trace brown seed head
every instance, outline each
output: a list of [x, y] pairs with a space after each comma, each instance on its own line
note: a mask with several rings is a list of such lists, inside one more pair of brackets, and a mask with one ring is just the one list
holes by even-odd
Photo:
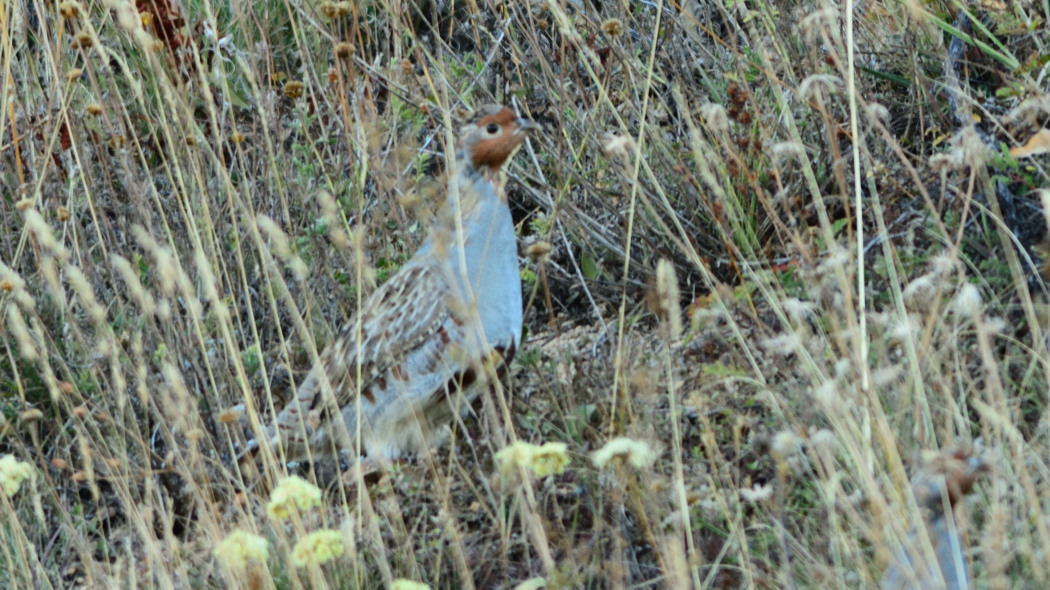
[[624, 23], [619, 19], [606, 19], [601, 25], [601, 30], [611, 37], [616, 37], [622, 35], [624, 31]]
[[63, 18], [68, 19], [73, 19], [79, 16], [81, 12], [81, 7], [79, 3], [70, 1], [59, 3], [59, 11]]
[[341, 42], [336, 44], [334, 50], [336, 56], [341, 59], [345, 59], [349, 58], [352, 54], [354, 50], [353, 45], [348, 42]]
[[295, 100], [301, 97], [304, 91], [305, 86], [303, 82], [299, 81], [288, 81], [283, 87], [283, 91], [286, 97], [292, 100]]
[[544, 241], [537, 241], [527, 247], [526, 252], [531, 258], [540, 258], [549, 254], [552, 248], [551, 243]]
[[93, 40], [89, 32], [81, 32], [76, 35], [71, 43], [71, 47], [74, 49], [87, 49], [93, 46]]

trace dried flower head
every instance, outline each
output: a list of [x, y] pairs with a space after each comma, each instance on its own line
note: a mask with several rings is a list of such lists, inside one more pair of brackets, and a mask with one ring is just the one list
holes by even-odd
[[[17, 306], [11, 305], [7, 309], [7, 325], [10, 332], [14, 337], [20, 356], [27, 361], [36, 361], [39, 357], [39, 353], [21, 311]], [[38, 409], [33, 409], [22, 413], [20, 420], [24, 423], [34, 422], [39, 419], [27, 419], [38, 415], [42, 419], [43, 413]]]
[[71, 46], [74, 49], [87, 49], [93, 46], [93, 39], [89, 32], [83, 31], [74, 36]]
[[294, 564], [301, 567], [311, 564], [319, 565], [341, 556], [345, 551], [342, 535], [339, 531], [326, 529], [311, 533], [297, 542], [292, 552], [292, 559]]
[[604, 468], [614, 460], [628, 464], [637, 469], [643, 469], [652, 465], [656, 459], [656, 454], [647, 443], [624, 437], [618, 437], [609, 441], [600, 449], [594, 453], [593, 459], [598, 468]]
[[303, 510], [321, 505], [322, 492], [319, 488], [297, 476], [291, 476], [281, 481], [271, 495], [271, 499], [267, 506], [267, 511], [273, 519], [283, 519], [288, 518], [293, 509]]
[[9, 498], [15, 495], [19, 490], [23, 482], [32, 478], [33, 474], [32, 466], [28, 463], [19, 461], [12, 455], [5, 455], [0, 460], [0, 487]]
[[220, 424], [228, 425], [238, 422], [243, 414], [243, 408], [233, 407], [235, 408], [227, 408], [218, 413], [217, 419]]
[[751, 503], [759, 503], [767, 500], [772, 497], [773, 491], [773, 487], [768, 484], [764, 485], [756, 484], [751, 488], [741, 488], [738, 493], [743, 501]]
[[681, 308], [679, 303], [680, 296], [676, 274], [672, 263], [666, 259], [662, 259], [657, 263], [656, 274], [656, 287], [653, 299], [651, 303], [653, 310], [659, 319], [664, 322], [671, 338], [677, 338], [681, 333], [682, 329]]
[[953, 143], [961, 148], [963, 162], [968, 166], [973, 169], [983, 168], [995, 155], [991, 149], [984, 141], [973, 125], [970, 125], [963, 128], [953, 139]]
[[283, 85], [283, 92], [286, 97], [291, 100], [296, 100], [302, 96], [304, 91], [305, 85], [299, 81], [289, 81]]
[[970, 283], [965, 283], [959, 290], [953, 303], [954, 310], [964, 316], [971, 318], [979, 317], [982, 307], [982, 298], [979, 289], [974, 285]]
[[527, 466], [531, 461], [532, 454], [535, 449], [535, 445], [521, 441], [517, 441], [498, 452], [495, 457], [499, 465], [501, 473], [505, 474], [509, 474], [516, 470], [519, 466]]
[[569, 462], [569, 458], [567, 452], [567, 444], [560, 442], [548, 442], [539, 447], [534, 451], [531, 462], [529, 466], [538, 477], [545, 477], [549, 475], [554, 475], [563, 473]]
[[800, 97], [807, 101], [818, 97], [820, 92], [835, 93], [843, 84], [840, 78], [826, 74], [814, 74], [806, 77], [798, 87], [798, 93]]
[[612, 18], [604, 21], [601, 25], [601, 30], [611, 37], [617, 37], [623, 34], [624, 30], [624, 24], [620, 19]]
[[801, 452], [802, 439], [793, 432], [786, 430], [778, 433], [774, 436], [771, 446], [771, 452], [774, 458], [781, 461]]
[[19, 422], [23, 424], [28, 424], [38, 422], [43, 419], [43, 413], [40, 409], [33, 408], [20, 413]]
[[225, 537], [213, 550], [213, 555], [228, 568], [233, 569], [243, 568], [249, 560], [264, 562], [268, 559], [268, 544], [265, 538], [244, 531], [236, 530]]
[[551, 243], [544, 241], [538, 241], [526, 247], [526, 253], [530, 258], [537, 259], [544, 257], [549, 254], [552, 248]]
[[872, 118], [880, 121], [885, 124], [890, 122], [890, 113], [887, 107], [879, 103], [870, 103], [867, 110], [868, 116]]
[[0, 262], [0, 288], [3, 292], [8, 293], [25, 288], [25, 282], [14, 270]]
[[716, 103], [707, 103], [701, 107], [700, 111], [702, 119], [706, 128], [711, 131], [718, 133], [727, 133], [730, 129], [730, 124], [727, 112], [724, 106]]
[[340, 18], [351, 13], [352, 8], [350, 2], [346, 1], [342, 1], [340, 2], [325, 2], [320, 5], [319, 10], [323, 15], [330, 19]]
[[567, 444], [558, 442], [549, 442], [539, 446], [527, 442], [517, 441], [497, 453], [496, 458], [499, 463], [501, 474], [510, 474], [520, 467], [528, 468], [539, 477], [562, 473], [568, 464]]
[[635, 154], [637, 146], [633, 139], [629, 136], [610, 133], [605, 135], [602, 148], [606, 154], [620, 158], [626, 165]]
[[341, 59], [347, 59], [353, 54], [354, 48], [352, 44], [347, 42], [341, 42], [336, 44], [334, 48], [334, 52], [337, 57]]
[[59, 12], [63, 18], [68, 20], [78, 17], [81, 12], [81, 7], [79, 3], [74, 1], [66, 1], [59, 4]]

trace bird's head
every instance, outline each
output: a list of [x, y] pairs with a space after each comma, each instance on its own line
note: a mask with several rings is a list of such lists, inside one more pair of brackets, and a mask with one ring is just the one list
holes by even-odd
[[460, 152], [475, 169], [480, 170], [497, 171], [524, 141], [528, 132], [537, 129], [539, 125], [527, 119], [520, 117], [510, 108], [498, 105], [487, 105], [478, 109], [472, 122], [465, 126], [461, 131]]

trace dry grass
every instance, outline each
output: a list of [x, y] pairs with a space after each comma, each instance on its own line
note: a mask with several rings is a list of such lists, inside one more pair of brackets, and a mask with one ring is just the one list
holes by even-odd
[[[958, 97], [985, 137], [957, 125], [948, 104], [944, 63], [956, 4], [863, 4], [846, 23], [842, 4], [489, 2], [143, 3], [0, 4], [0, 407], [0, 451], [30, 465], [34, 475], [11, 495], [0, 493], [0, 586], [14, 588], [376, 588], [409, 579], [444, 588], [747, 588], [876, 587], [921, 515], [907, 482], [923, 452], [967, 444], [992, 468], [956, 511], [977, 588], [1050, 587], [1050, 358], [1046, 286], [1035, 267], [1046, 222], [1036, 189], [1050, 186], [1045, 156], [1017, 161], [998, 148], [1021, 145], [1049, 118], [1045, 2], [990, 8], [974, 26]], [[505, 388], [476, 405], [448, 444], [367, 484], [323, 467], [298, 473], [325, 486], [323, 501], [283, 520], [266, 513], [271, 489], [284, 477], [274, 465], [262, 480], [230, 466], [231, 450], [246, 437], [244, 419], [229, 410], [250, 400], [264, 421], [368, 292], [407, 259], [421, 240], [443, 189], [439, 180], [463, 109], [487, 102], [512, 103], [547, 129], [515, 158], [508, 181], [522, 245], [544, 255], [524, 259], [528, 337]], [[565, 443], [569, 462], [560, 474], [538, 475], [525, 466], [501, 470], [495, 456], [510, 440]], [[240, 565], [214, 552], [234, 530], [265, 538], [267, 553]], [[629, 460], [598, 465], [595, 453], [616, 436], [643, 442]], [[339, 533], [311, 541], [343, 552], [320, 566], [296, 543], [326, 528]], [[1020, 196], [989, 200], [999, 183]]]

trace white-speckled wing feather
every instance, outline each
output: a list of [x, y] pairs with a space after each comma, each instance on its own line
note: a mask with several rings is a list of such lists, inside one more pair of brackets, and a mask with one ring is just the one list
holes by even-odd
[[[434, 341], [440, 341], [441, 328], [450, 321], [450, 309], [447, 301], [449, 289], [443, 273], [434, 265], [419, 264], [406, 267], [381, 286], [366, 301], [357, 319], [349, 321], [337, 338], [322, 352], [319, 363], [312, 369], [294, 397], [279, 414], [269, 435], [275, 445], [279, 434], [289, 461], [304, 457], [307, 444], [316, 449], [325, 444], [330, 426], [325, 427], [331, 416], [339, 415], [339, 408], [357, 408], [357, 391], [366, 392], [360, 401], [367, 417], [371, 408], [387, 401], [376, 398], [372, 385], [388, 380], [388, 374], [400, 374], [400, 365], [422, 352], [430, 351]], [[421, 376], [404, 374], [405, 379], [412, 378], [411, 386], [414, 391], [422, 384]], [[330, 395], [326, 396], [325, 375], [331, 385]]]

